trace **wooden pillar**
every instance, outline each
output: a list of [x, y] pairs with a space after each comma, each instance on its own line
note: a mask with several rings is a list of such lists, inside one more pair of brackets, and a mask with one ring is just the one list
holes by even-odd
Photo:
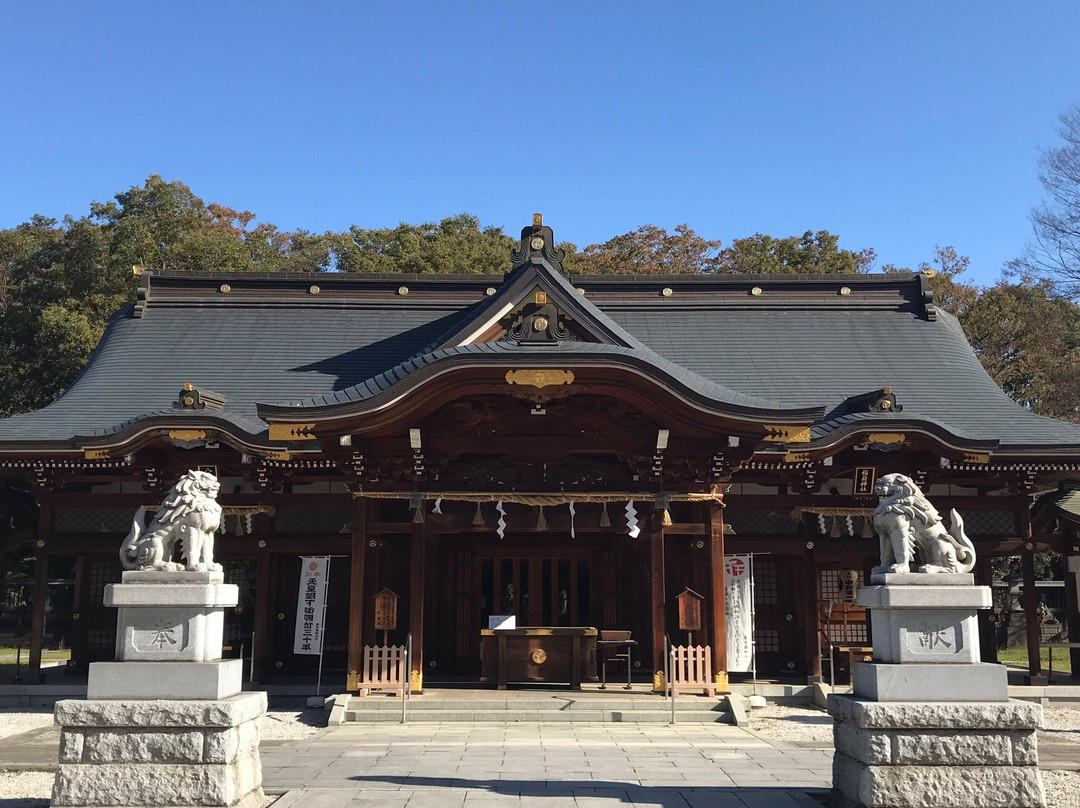
[[1026, 683], [1033, 685], [1047, 685], [1047, 680], [1042, 676], [1040, 648], [1040, 627], [1034, 561], [1034, 544], [1031, 540], [1031, 526], [1026, 510], [1022, 516], [1021, 528], [1025, 541], [1021, 557], [1022, 563], [1023, 596], [1022, 603], [1025, 619], [1029, 671]]
[[27, 678], [29, 682], [44, 682], [44, 677], [41, 671], [41, 665], [45, 627], [49, 553], [44, 539], [39, 539], [36, 544], [35, 573], [31, 619], [31, 632]]
[[43, 676], [41, 672], [41, 662], [45, 627], [49, 553], [47, 547], [47, 541], [51, 534], [51, 504], [43, 497], [39, 497], [39, 519], [38, 538], [36, 542], [35, 571], [31, 617], [31, 635], [27, 673], [27, 682], [43, 682]]
[[412, 635], [412, 656], [410, 664], [410, 688], [412, 693], [423, 693], [423, 669], [424, 657], [423, 653], [424, 623], [426, 536], [424, 522], [412, 526], [410, 558], [410, 591], [409, 595], [410, 611], [410, 631]]
[[650, 539], [651, 611], [653, 658], [653, 691], [661, 692], [666, 691], [665, 666], [666, 602], [665, 588], [664, 537], [659, 509], [654, 509], [650, 522]]
[[[1080, 547], [1077, 537], [1074, 533], [1066, 538], [1066, 554], [1065, 593], [1068, 634], [1068, 641], [1072, 643], [1080, 643]], [[1070, 649], [1072, 675], [1073, 679], [1080, 679], [1080, 647]]]
[[367, 545], [367, 501], [363, 498], [354, 499], [350, 561], [350, 602], [347, 659], [347, 690], [356, 692], [359, 688], [362, 660], [362, 643], [363, 609], [365, 601], [364, 581], [365, 577], [365, 560]]
[[274, 607], [274, 601], [271, 582], [271, 556], [266, 540], [260, 540], [256, 555], [256, 581], [255, 598], [254, 645], [252, 649], [251, 676], [260, 683], [265, 683], [271, 656], [272, 646], [270, 638], [273, 634], [272, 611]]
[[[997, 624], [993, 621], [994, 615], [993, 609], [987, 609], [977, 612], [977, 619], [981, 661], [988, 663], [997, 663]], [[973, 571], [975, 584], [981, 586], [992, 587], [992, 565], [990, 557], [983, 555], [977, 555], [975, 567]]]
[[711, 579], [711, 616], [712, 632], [711, 641], [715, 672], [715, 683], [718, 692], [727, 692], [729, 688], [727, 660], [726, 604], [725, 599], [724, 534], [723, 507], [722, 503], [713, 502], [708, 504], [709, 546], [709, 555]]
[[806, 549], [803, 560], [804, 598], [804, 612], [806, 616], [804, 631], [807, 662], [807, 682], [822, 682], [822, 662], [819, 617], [818, 588], [818, 572], [813, 541], [808, 540], [805, 544]]
[[86, 555], [79, 554], [76, 558], [74, 575], [72, 629], [70, 643], [71, 657], [68, 663], [69, 669], [77, 669], [86, 670], [86, 666], [88, 638], [86, 627], [87, 623], [82, 614], [87, 605], [88, 580]]

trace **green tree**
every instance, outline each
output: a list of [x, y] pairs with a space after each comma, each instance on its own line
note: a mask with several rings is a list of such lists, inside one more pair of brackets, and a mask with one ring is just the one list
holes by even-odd
[[414, 225], [401, 223], [395, 228], [365, 229], [354, 225], [345, 233], [330, 237], [337, 269], [347, 272], [370, 273], [432, 273], [489, 274], [504, 273], [510, 270], [510, 251], [519, 244], [496, 226], [481, 227], [477, 217], [464, 213], [433, 223]]
[[961, 322], [983, 366], [998, 385], [1016, 401], [1036, 413], [1069, 421], [1080, 422], [1080, 307], [1067, 298], [1056, 295], [1052, 282], [1025, 277], [1017, 283], [1002, 282], [985, 290], [961, 317]]
[[706, 239], [698, 235], [686, 224], [679, 224], [671, 232], [649, 224], [601, 243], [589, 245], [579, 252], [574, 245], [563, 245], [568, 251], [564, 265], [569, 272], [581, 274], [701, 274], [715, 271], [721, 245], [720, 241]]
[[759, 233], [747, 238], [737, 239], [719, 254], [714, 271], [725, 274], [865, 273], [870, 271], [877, 257], [872, 248], [857, 252], [838, 248], [839, 237], [825, 230], [815, 232], [807, 230], [802, 236], [777, 238]]
[[301, 231], [284, 233], [271, 224], [256, 223], [254, 213], [206, 203], [181, 182], [166, 182], [159, 175], [151, 175], [144, 184], [120, 193], [107, 203], [91, 203], [89, 216], [58, 221], [38, 216], [14, 228], [0, 231], [0, 339], [7, 350], [0, 352], [0, 381], [5, 391], [0, 411], [4, 416], [44, 406], [65, 390], [84, 365], [99, 340], [110, 315], [133, 300], [137, 283], [131, 268], [137, 264], [152, 269], [250, 271], [319, 271], [331, 266], [331, 237]]

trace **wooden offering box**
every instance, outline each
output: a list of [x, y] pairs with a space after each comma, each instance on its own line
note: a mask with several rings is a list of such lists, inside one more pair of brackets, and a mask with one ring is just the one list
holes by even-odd
[[582, 681], [596, 681], [597, 645], [597, 629], [592, 627], [533, 627], [512, 629], [481, 630], [481, 681], [496, 681], [499, 689], [506, 689], [507, 682], [566, 682], [573, 689], [580, 689]]

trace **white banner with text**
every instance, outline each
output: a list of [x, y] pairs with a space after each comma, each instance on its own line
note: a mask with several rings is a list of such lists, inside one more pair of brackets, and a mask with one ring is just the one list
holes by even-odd
[[750, 672], [753, 660], [753, 642], [751, 572], [752, 557], [748, 555], [726, 555], [724, 559], [725, 569], [725, 593], [727, 649], [727, 671], [732, 672]]
[[329, 557], [302, 557], [294, 640], [294, 654], [303, 655], [318, 655], [322, 653], [325, 611], [324, 607], [326, 595]]

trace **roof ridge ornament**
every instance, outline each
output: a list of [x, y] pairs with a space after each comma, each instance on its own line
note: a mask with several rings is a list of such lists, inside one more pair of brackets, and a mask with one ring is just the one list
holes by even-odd
[[556, 250], [552, 228], [543, 225], [543, 216], [539, 213], [533, 213], [533, 224], [522, 229], [519, 247], [511, 251], [512, 271], [529, 264], [546, 262], [563, 275], [567, 274], [562, 264], [565, 257], [565, 250]]

